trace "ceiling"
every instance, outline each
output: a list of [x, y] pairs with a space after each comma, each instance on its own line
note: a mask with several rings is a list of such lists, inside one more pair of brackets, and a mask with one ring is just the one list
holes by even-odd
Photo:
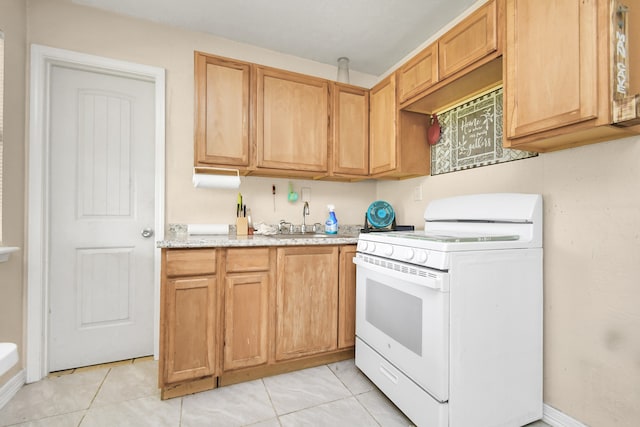
[[350, 69], [377, 76], [382, 74], [474, 4], [476, 0], [248, 0], [71, 0], [76, 3], [191, 30], [209, 33], [224, 38], [336, 66], [337, 58], [345, 56], [350, 59]]

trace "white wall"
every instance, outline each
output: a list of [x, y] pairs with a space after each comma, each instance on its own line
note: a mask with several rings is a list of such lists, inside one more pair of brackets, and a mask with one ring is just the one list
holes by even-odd
[[[166, 156], [166, 223], [235, 223], [236, 191], [195, 189], [191, 181], [193, 162], [194, 83], [193, 56], [195, 50], [257, 63], [335, 80], [338, 68], [327, 65], [227, 40], [201, 33], [189, 32], [163, 25], [143, 21], [72, 4], [69, 0], [29, 0], [29, 43], [34, 43], [161, 67], [167, 69]], [[348, 187], [341, 183], [295, 180], [295, 187], [312, 187], [311, 214], [309, 220], [313, 222], [324, 222], [327, 203], [336, 204], [338, 219], [343, 223], [361, 223], [365, 211], [375, 192], [375, 182], [364, 182]], [[302, 203], [291, 204], [286, 201], [287, 180], [243, 177], [240, 189], [256, 220], [275, 223], [282, 218], [299, 224], [302, 220]], [[350, 79], [355, 85], [370, 86], [375, 80], [374, 76], [353, 72]], [[273, 211], [271, 184], [277, 184], [277, 211]]]
[[11, 254], [9, 262], [0, 263], [0, 340], [17, 343], [21, 357], [21, 362], [0, 378], [0, 387], [22, 369], [24, 357], [23, 334], [23, 302], [24, 292], [23, 281], [24, 263], [23, 259], [25, 239], [24, 231], [25, 219], [25, 173], [24, 169], [25, 153], [25, 96], [26, 66], [25, 62], [26, 50], [26, 3], [22, 0], [2, 0], [0, 4], [0, 29], [5, 35], [5, 59], [3, 153], [3, 222], [2, 245], [22, 247], [21, 251]]

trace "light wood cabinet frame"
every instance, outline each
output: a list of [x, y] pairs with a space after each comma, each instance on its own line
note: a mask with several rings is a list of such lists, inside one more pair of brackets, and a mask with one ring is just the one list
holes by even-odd
[[370, 96], [370, 176], [376, 178], [383, 178], [398, 179], [429, 175], [430, 171], [430, 147], [427, 141], [427, 131], [429, 124], [429, 116], [423, 114], [400, 110], [397, 105], [396, 90], [396, 73], [389, 76], [371, 89]]
[[356, 295], [356, 267], [352, 260], [356, 254], [356, 245], [340, 246], [339, 283], [338, 308], [338, 348], [347, 348], [355, 345], [355, 317]]
[[504, 49], [504, 0], [490, 0], [467, 17], [433, 43], [438, 45], [437, 50], [438, 79], [421, 90], [406, 97], [399, 97], [400, 108], [405, 111], [427, 114], [437, 113], [452, 107], [463, 101], [474, 97], [500, 85], [502, 81], [503, 70], [502, 57]]

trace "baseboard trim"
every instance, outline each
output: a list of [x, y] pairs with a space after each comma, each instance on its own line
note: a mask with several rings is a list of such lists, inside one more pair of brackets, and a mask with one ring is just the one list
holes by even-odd
[[543, 421], [553, 427], [589, 427], [584, 424], [547, 404], [543, 404]]
[[0, 409], [2, 409], [16, 394], [20, 389], [26, 382], [26, 375], [25, 370], [21, 370], [13, 377], [3, 385], [0, 389]]

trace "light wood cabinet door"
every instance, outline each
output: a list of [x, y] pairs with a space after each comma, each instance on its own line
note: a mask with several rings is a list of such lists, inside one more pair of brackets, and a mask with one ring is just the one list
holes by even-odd
[[268, 363], [269, 301], [269, 272], [260, 272], [258, 273], [250, 273], [227, 275], [225, 279], [225, 294], [224, 359], [224, 370], [229, 370]]
[[491, 0], [462, 21], [438, 40], [438, 58], [439, 78], [443, 80], [498, 49], [497, 22], [497, 9], [495, 0]]
[[350, 347], [355, 345], [355, 312], [356, 290], [356, 266], [352, 261], [356, 254], [356, 245], [340, 247], [339, 284], [338, 315], [338, 347], [343, 348]]
[[397, 73], [398, 77], [398, 97], [400, 104], [423, 91], [437, 82], [438, 82], [438, 43], [433, 43], [403, 65], [401, 67]]
[[340, 84], [332, 84], [332, 134], [333, 138], [332, 145], [332, 174], [339, 176], [367, 176], [369, 171], [369, 90]]
[[396, 168], [396, 112], [397, 107], [396, 100], [396, 79], [394, 73], [372, 88], [370, 92], [370, 171], [372, 175], [393, 170]]
[[531, 0], [506, 0], [506, 36], [504, 88], [505, 104], [505, 137], [512, 139], [594, 118], [597, 114], [598, 96], [597, 90], [598, 80], [597, 46], [598, 40], [597, 1], [561, 0], [543, 3]]
[[164, 364], [165, 370], [164, 375], [165, 383], [172, 383], [217, 374], [216, 361], [217, 314], [216, 276], [197, 276], [195, 277], [166, 279], [163, 299], [164, 305], [163, 322], [161, 326], [165, 343], [164, 351], [161, 357], [165, 357]]
[[250, 73], [250, 64], [195, 52], [195, 165], [205, 166], [210, 165], [248, 166], [250, 159], [249, 153]]
[[428, 175], [430, 171], [430, 148], [427, 141], [427, 131], [429, 124], [429, 115], [399, 110], [396, 101], [396, 74], [394, 73], [372, 88], [370, 94], [370, 175], [374, 177], [405, 178]]
[[329, 98], [328, 81], [304, 75], [262, 67], [256, 67], [257, 83], [256, 129], [257, 163], [258, 168], [313, 172], [328, 172], [328, 136]]
[[337, 349], [338, 261], [338, 246], [321, 246], [319, 247], [303, 247], [277, 248], [277, 269], [276, 350], [275, 357], [277, 361], [291, 359]]

